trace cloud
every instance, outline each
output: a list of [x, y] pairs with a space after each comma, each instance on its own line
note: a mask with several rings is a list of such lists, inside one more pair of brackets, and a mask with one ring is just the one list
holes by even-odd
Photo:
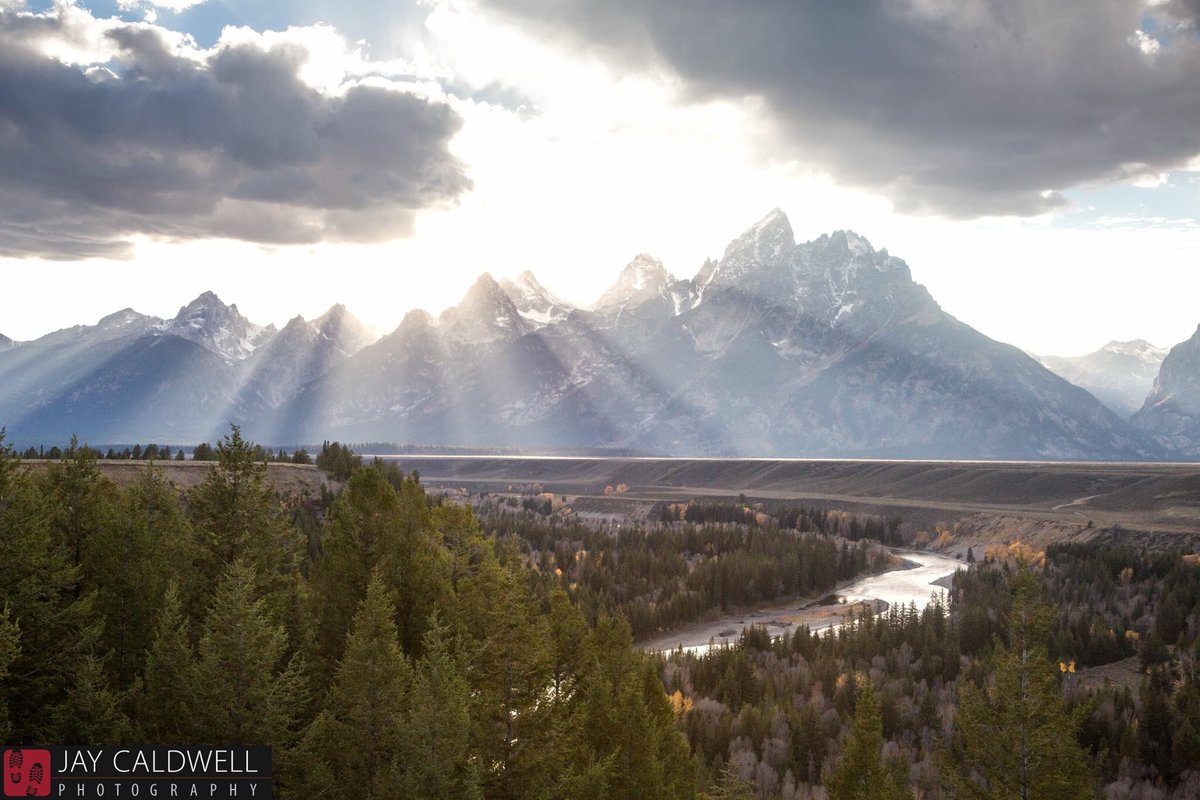
[[1060, 191], [1087, 183], [1124, 179], [1126, 164], [1141, 164], [1158, 173], [1181, 165], [1200, 153], [1200, 47], [1194, 35], [1177, 35], [1160, 42], [1143, 24], [1178, 30], [1180, 20], [1196, 20], [1197, 0], [1172, 0], [1154, 5], [1123, 0], [918, 0], [874, 2], [679, 0], [616, 0], [602, 4], [579, 0], [477, 0], [480, 6], [515, 22], [535, 35], [553, 37], [577, 50], [582, 46], [629, 72], [669, 71], [691, 98], [762, 98], [776, 134], [765, 146], [780, 155], [818, 164], [842, 183], [884, 194], [902, 211], [932, 212], [953, 217], [1042, 214], [1066, 203]]
[[161, 9], [177, 13], [201, 4], [206, 0], [117, 0], [118, 8], [124, 11], [131, 11], [139, 8], [156, 9]]
[[199, 49], [188, 36], [148, 24], [96, 19], [77, 7], [61, 3], [44, 14], [32, 14], [10, 3], [0, 7], [0, 215], [0, 255], [60, 258], [123, 255], [137, 234], [180, 239], [229, 237], [264, 243], [385, 240], [410, 233], [416, 213], [452, 203], [471, 186], [462, 166], [447, 148], [462, 121], [442, 98], [412, 90], [414, 85], [378, 76], [360, 80], [350, 75], [332, 91], [302, 79], [307, 64], [322, 55], [312, 51], [312, 29], [264, 35], [233, 31], [210, 49]]
[[1158, 7], [1182, 26], [1194, 28], [1200, 23], [1200, 0], [1159, 0], [1150, 4]]

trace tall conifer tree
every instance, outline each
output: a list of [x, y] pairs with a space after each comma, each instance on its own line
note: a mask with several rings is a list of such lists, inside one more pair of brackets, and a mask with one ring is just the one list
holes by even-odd
[[1023, 566], [1012, 579], [1013, 601], [1007, 621], [1007, 642], [997, 642], [994, 681], [982, 687], [963, 681], [957, 721], [961, 752], [958, 769], [952, 773], [954, 796], [976, 800], [1081, 800], [1094, 797], [1091, 768], [1087, 755], [1076, 739], [1078, 720], [1067, 710], [1058, 682], [1058, 666], [1048, 658], [1046, 641], [1054, 612], [1041, 596], [1035, 575]]

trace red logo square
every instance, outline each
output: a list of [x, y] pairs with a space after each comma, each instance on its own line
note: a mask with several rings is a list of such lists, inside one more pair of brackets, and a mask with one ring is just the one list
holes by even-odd
[[50, 753], [47, 749], [9, 748], [4, 750], [2, 759], [4, 795], [8, 797], [26, 797], [49, 796], [51, 786]]

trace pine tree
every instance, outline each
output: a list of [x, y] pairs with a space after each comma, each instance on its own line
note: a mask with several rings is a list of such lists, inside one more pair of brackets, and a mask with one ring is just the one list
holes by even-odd
[[300, 659], [294, 657], [282, 664], [287, 644], [284, 629], [270, 620], [265, 602], [257, 597], [257, 579], [254, 568], [238, 560], [227, 569], [219, 585], [200, 640], [197, 674], [199, 737], [205, 741], [264, 742], [277, 746], [277, 756], [293, 742], [307, 696], [306, 681]]
[[266, 464], [254, 459], [254, 445], [242, 438], [239, 426], [231, 425], [231, 432], [217, 444], [216, 463], [209, 471], [204, 481], [189, 494], [198, 544], [199, 576], [210, 592], [224, 567], [241, 558], [254, 566], [260, 590], [277, 618], [284, 616], [281, 595], [291, 575], [298, 565], [298, 550], [294, 535], [271, 486], [266, 480]]
[[548, 783], [550, 750], [548, 741], [551, 731], [548, 721], [550, 704], [544, 701], [550, 682], [547, 634], [531, 594], [516, 575], [493, 560], [484, 559], [474, 574], [459, 580], [465, 618], [469, 623], [470, 647], [472, 746], [481, 764], [481, 779], [488, 797], [517, 798], [529, 796]]
[[[61, 461], [48, 467], [42, 480], [42, 488], [50, 502], [51, 514], [50, 521], [51, 535], [56, 544], [66, 552], [71, 566], [80, 567], [83, 561], [87, 539], [110, 525], [116, 516], [117, 494], [116, 486], [101, 474], [96, 464], [95, 451], [85, 446], [80, 448], [76, 437], [72, 435], [69, 449]], [[83, 591], [81, 587], [75, 590], [78, 597]]]
[[1137, 730], [1139, 754], [1143, 762], [1165, 781], [1170, 781], [1174, 773], [1173, 764], [1174, 740], [1176, 733], [1169, 704], [1171, 678], [1163, 668], [1150, 669], [1143, 683], [1140, 698], [1142, 707], [1139, 716], [1139, 725]]
[[423, 489], [408, 480], [397, 492], [375, 468], [356, 469], [348, 485], [331, 510], [322, 541], [322, 553], [312, 566], [312, 597], [317, 625], [316, 637], [318, 650], [327, 667], [340, 657], [350, 619], [363, 596], [369, 575], [377, 569], [396, 603], [396, 623], [402, 647], [409, 656], [419, 657], [426, 623], [433, 613], [445, 614], [454, 605], [450, 555], [436, 535]]
[[1040, 595], [1036, 577], [1025, 567], [1012, 578], [1013, 602], [1007, 621], [1008, 641], [996, 643], [994, 682], [981, 688], [965, 681], [961, 687], [957, 724], [961, 753], [958, 768], [950, 774], [955, 796], [983, 800], [1018, 798], [1025, 800], [1080, 800], [1093, 797], [1091, 767], [1086, 753], [1076, 740], [1078, 721], [1067, 710], [1058, 683], [1058, 666], [1048, 658], [1046, 643], [1053, 612]]
[[317, 646], [322, 658], [330, 665], [340, 660], [352, 618], [363, 599], [368, 581], [384, 554], [397, 546], [398, 534], [395, 529], [399, 512], [399, 499], [394, 489], [373, 470], [357, 471], [331, 509], [322, 539], [322, 552], [311, 567], [312, 600], [317, 621]]
[[118, 744], [129, 740], [130, 722], [122, 710], [124, 699], [120, 694], [112, 689], [102, 660], [89, 652], [78, 661], [72, 684], [61, 702], [54, 708], [52, 715], [56, 720], [56, 729], [61, 740], [72, 742], [86, 742], [92, 744]]
[[585, 618], [561, 588], [556, 588], [550, 592], [548, 624], [552, 651], [551, 673], [553, 697], [560, 701], [569, 701], [586, 676], [586, 671], [592, 658], [590, 633]]
[[433, 623], [426, 632], [423, 656], [417, 666], [411, 697], [411, 706], [405, 732], [405, 762], [408, 766], [406, 783], [412, 795], [426, 800], [471, 800], [482, 797], [477, 767], [471, 757], [469, 734], [470, 728], [469, 701], [471, 687], [458, 660], [451, 652], [448, 629]]
[[79, 570], [71, 564], [68, 551], [55, 545], [49, 524], [54, 513], [38, 482], [30, 478], [9, 446], [4, 445], [4, 431], [0, 428], [0, 553], [0, 594], [10, 622], [18, 628], [20, 647], [8, 668], [9, 676], [0, 687], [0, 704], [7, 704], [13, 740], [50, 741], [58, 738], [50, 716], [44, 712], [59, 703], [74, 680], [78, 660], [91, 652], [100, 631], [92, 611], [92, 595], [80, 593]]
[[881, 758], [881, 750], [883, 741], [881, 716], [873, 685], [869, 678], [863, 676], [858, 679], [855, 714], [852, 727], [841, 758], [826, 784], [830, 800], [873, 800], [884, 797], [887, 782]]
[[629, 625], [622, 619], [600, 618], [593, 633], [594, 660], [586, 680], [587, 708], [584, 729], [591, 751], [606, 764], [606, 797], [630, 800], [646, 797], [663, 798], [684, 798], [693, 796], [695, 775], [686, 742], [675, 726], [674, 714], [661, 681], [651, 661], [633, 650]]
[[197, 677], [195, 659], [191, 647], [187, 621], [183, 616], [179, 592], [175, 584], [170, 584], [164, 595], [151, 646], [146, 657], [142, 695], [138, 703], [138, 720], [146, 737], [152, 742], [190, 743], [194, 741], [195, 717], [198, 712], [196, 693]]
[[96, 590], [95, 609], [105, 622], [100, 644], [102, 651], [111, 652], [110, 666], [119, 685], [130, 685], [141, 672], [166, 584], [172, 574], [190, 575], [185, 562], [190, 561], [186, 528], [179, 506], [178, 495], [154, 467], [140, 471], [137, 483], [117, 501], [122, 511], [89, 537], [84, 548], [83, 574], [88, 587]]
[[438, 536], [424, 490], [414, 477], [405, 477], [398, 491], [399, 511], [396, 529], [398, 536], [393, 548], [384, 553], [379, 566], [386, 581], [396, 600], [398, 633], [405, 652], [415, 657], [421, 655], [427, 623], [436, 614], [447, 620], [457, 616], [451, 579], [451, 556]]
[[[0, 685], [2, 685], [8, 676], [8, 669], [20, 653], [20, 631], [17, 625], [10, 618], [8, 606], [3, 606], [0, 610]], [[9, 741], [11, 729], [7, 705], [2, 695], [0, 695], [0, 741]]]
[[342, 660], [338, 663], [334, 680], [320, 713], [307, 732], [303, 746], [306, 790], [334, 798], [386, 798], [399, 796], [405, 768], [422, 769], [422, 764], [396, 762], [404, 748], [404, 713], [409, 701], [413, 670], [399, 646], [394, 620], [394, 609], [383, 581], [376, 572], [369, 580], [366, 595], [355, 615]]

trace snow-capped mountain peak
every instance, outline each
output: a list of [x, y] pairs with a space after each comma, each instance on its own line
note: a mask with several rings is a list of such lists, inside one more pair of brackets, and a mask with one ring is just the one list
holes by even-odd
[[667, 298], [671, 296], [673, 286], [678, 283], [677, 279], [668, 272], [660, 260], [651, 255], [643, 253], [636, 256], [625, 266], [615, 282], [604, 293], [593, 306], [595, 310], [604, 313], [618, 312], [630, 308], [636, 307], [652, 299], [659, 297]]
[[188, 304], [182, 307], [176, 317], [164, 326], [163, 333], [190, 340], [221, 356], [228, 363], [243, 361], [251, 355], [255, 349], [269, 341], [277, 332], [274, 325], [263, 326], [252, 323], [240, 314], [236, 305], [225, 305], [214, 292], [206, 291]]
[[514, 303], [490, 274], [485, 271], [476, 281], [468, 291], [459, 305], [443, 312], [439, 319], [439, 324], [448, 339], [460, 344], [480, 344], [516, 338], [532, 330], [533, 326], [523, 318]]
[[561, 300], [546, 289], [538, 280], [531, 271], [525, 270], [515, 280], [504, 278], [499, 281], [499, 286], [512, 302], [525, 320], [537, 328], [565, 319], [573, 309], [571, 305]]
[[1153, 385], [1168, 350], [1139, 339], [1130, 341], [1111, 341], [1098, 350], [1084, 355], [1066, 357], [1050, 355], [1038, 358], [1049, 369], [1069, 381], [1087, 390], [1118, 414], [1127, 418], [1139, 409]]
[[14, 340], [0, 333], [0, 351], [6, 350], [16, 346], [17, 344]]

